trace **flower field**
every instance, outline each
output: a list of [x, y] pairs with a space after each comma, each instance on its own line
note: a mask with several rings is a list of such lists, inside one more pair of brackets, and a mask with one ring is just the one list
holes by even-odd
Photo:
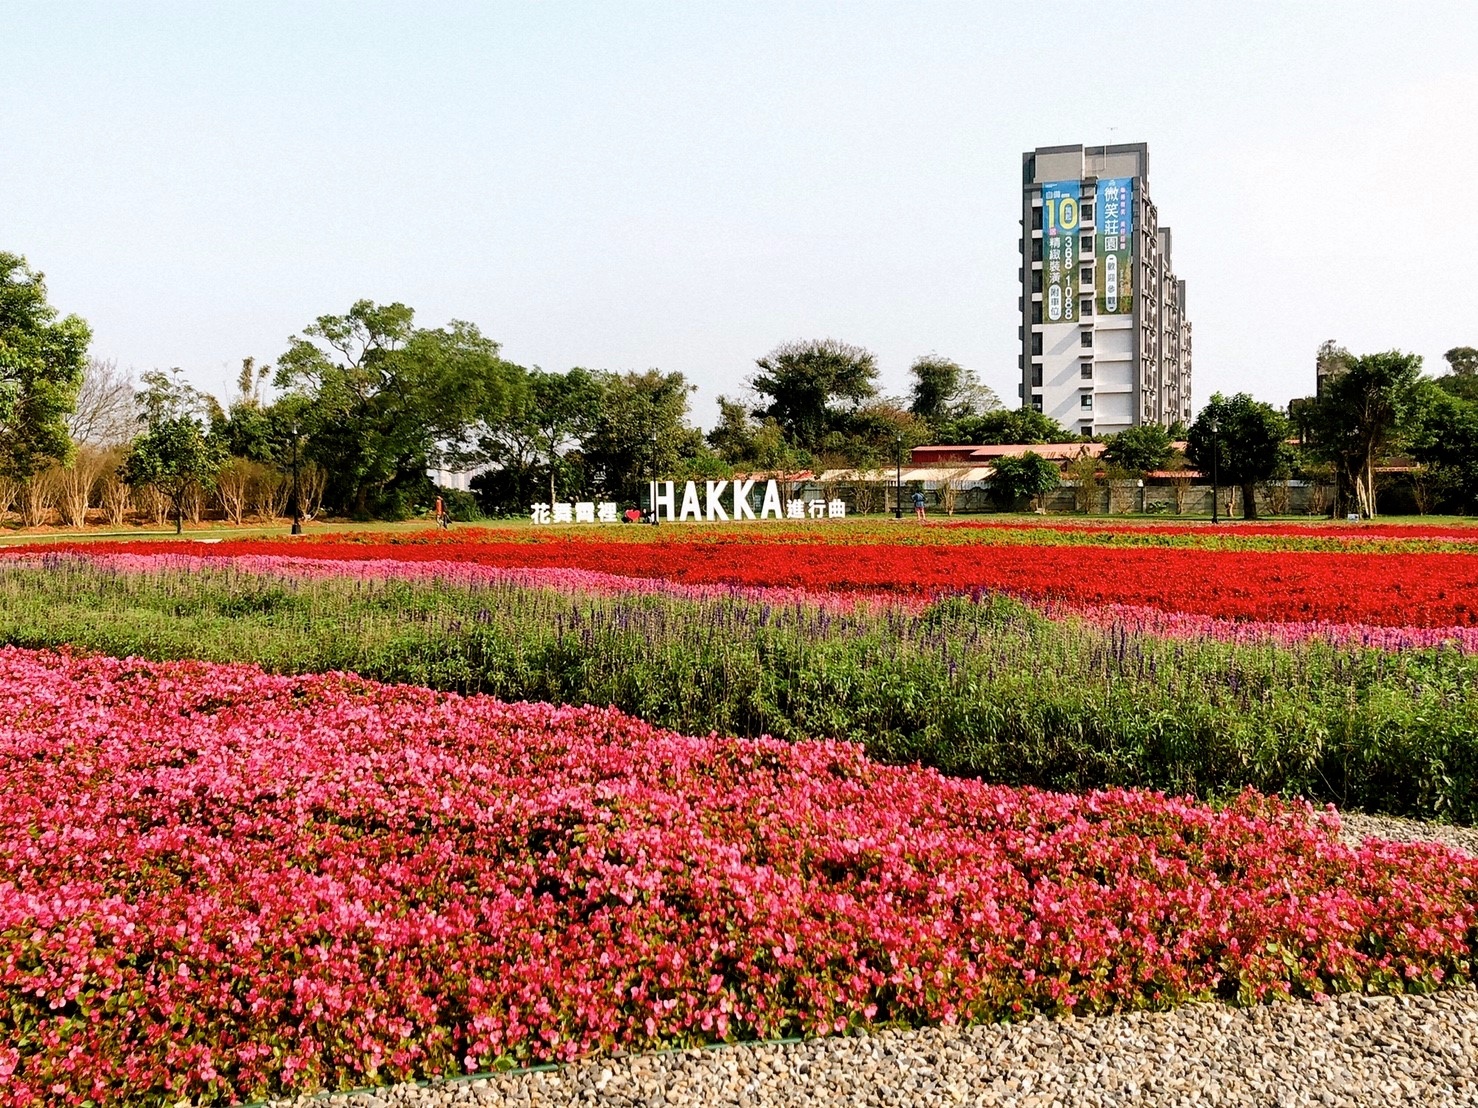
[[1431, 845], [1339, 845], [1333, 815], [1248, 794], [1219, 810], [1138, 790], [1050, 795], [873, 763], [854, 745], [682, 737], [607, 709], [565, 709], [379, 685], [349, 676], [272, 677], [248, 666], [127, 661], [0, 648], [0, 847], [5, 1047], [0, 1049], [0, 1100], [7, 1104], [207, 1102], [630, 1047], [878, 1025], [1171, 1004], [1192, 997], [1262, 998], [1350, 988], [1428, 988], [1471, 973], [1478, 861]]
[[1478, 934], [1478, 859], [1432, 845], [1342, 845], [1327, 804], [1430, 818], [1478, 820], [1478, 559], [1464, 527], [1421, 528], [958, 525], [904, 529], [876, 523], [846, 527], [626, 528], [596, 533], [480, 530], [270, 541], [86, 543], [0, 549], [0, 1106], [214, 1103], [670, 1045], [935, 1023], [1367, 990], [1426, 990], [1471, 979]]
[[[796, 589], [815, 594], [925, 598], [962, 592], [995, 592], [1072, 607], [1128, 606], [1226, 620], [1384, 627], [1478, 627], [1478, 551], [1248, 550], [1221, 548], [1013, 543], [849, 542], [842, 557], [833, 542], [801, 540], [783, 532], [772, 541], [708, 536], [700, 531], [691, 537], [650, 541], [551, 538], [540, 541], [501, 541], [494, 537], [419, 542], [340, 541], [278, 542], [245, 540], [205, 546], [185, 543], [101, 543], [80, 547], [14, 548], [9, 557], [69, 553], [85, 556], [162, 554], [225, 558], [284, 558], [303, 561], [574, 570], [693, 586]], [[969, 532], [954, 528], [936, 532], [947, 537]]]

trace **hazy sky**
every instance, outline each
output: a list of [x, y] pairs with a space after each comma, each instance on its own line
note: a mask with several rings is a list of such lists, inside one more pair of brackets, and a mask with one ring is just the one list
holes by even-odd
[[931, 3], [181, 3], [0, 3], [0, 249], [22, 253], [47, 275], [53, 303], [93, 324], [96, 352], [137, 370], [181, 365], [197, 383], [222, 394], [244, 355], [272, 361], [301, 327], [362, 297], [408, 302], [427, 326], [468, 318], [525, 366], [681, 370], [700, 386], [692, 415], [711, 425], [717, 393], [739, 391], [756, 358], [787, 338], [834, 336], [875, 350], [888, 392], [902, 393], [910, 360], [931, 350], [960, 360], [1015, 405], [1020, 152], [1040, 145], [1147, 141], [1151, 189], [1188, 290], [1197, 407], [1215, 390], [1247, 390], [1276, 404], [1312, 391], [1314, 349], [1331, 336], [1354, 350], [1416, 350], [1435, 373], [1447, 347], [1478, 343], [1478, 300], [1472, 292], [1478, 234], [1478, 3]]

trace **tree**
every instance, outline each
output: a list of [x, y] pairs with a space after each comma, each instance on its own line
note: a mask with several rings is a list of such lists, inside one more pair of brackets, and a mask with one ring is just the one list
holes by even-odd
[[1446, 393], [1465, 401], [1472, 403], [1478, 403], [1478, 376], [1464, 375], [1454, 372], [1435, 379], [1435, 385]]
[[652, 369], [642, 373], [602, 374], [598, 377], [601, 387], [598, 416], [581, 446], [582, 462], [597, 487], [613, 495], [636, 499], [646, 480], [673, 477], [692, 468], [699, 456], [708, 452], [701, 433], [685, 424], [690, 394], [695, 390], [682, 373]]
[[1175, 452], [1170, 435], [1162, 425], [1154, 423], [1131, 427], [1110, 437], [1103, 455], [1107, 462], [1129, 473], [1140, 475], [1165, 468]]
[[[1213, 440], [1215, 448], [1215, 467], [1220, 483], [1242, 487], [1244, 518], [1257, 519], [1256, 485], [1288, 470], [1291, 462], [1291, 453], [1286, 441], [1290, 432], [1287, 418], [1278, 410], [1242, 392], [1228, 398], [1216, 392], [1202, 409], [1187, 433], [1187, 456], [1201, 473], [1210, 474], [1213, 470]], [[1212, 433], [1213, 422], [1218, 426]]]
[[914, 415], [936, 425], [968, 416], [979, 415], [1002, 407], [994, 391], [980, 383], [976, 375], [952, 360], [931, 354], [915, 360], [909, 371], [913, 380], [910, 388], [909, 411]]
[[528, 406], [524, 411], [538, 429], [540, 447], [548, 469], [550, 504], [556, 500], [556, 476], [561, 464], [562, 453], [574, 445], [596, 425], [603, 396], [602, 384], [585, 369], [577, 367], [564, 374], [536, 371], [528, 375], [527, 390]]
[[79, 446], [114, 447], [127, 443], [137, 431], [135, 404], [135, 385], [129, 373], [119, 370], [115, 361], [88, 357], [85, 363], [75, 405], [67, 420], [69, 437]]
[[1078, 437], [1051, 418], [1030, 407], [1024, 406], [1015, 410], [996, 410], [980, 415], [962, 417], [939, 428], [936, 437], [937, 441], [968, 445], [1037, 444], [1072, 441]]
[[1313, 410], [1311, 452], [1335, 465], [1343, 489], [1352, 491], [1363, 516], [1375, 518], [1375, 467], [1385, 452], [1397, 448], [1408, 434], [1417, 432], [1428, 393], [1420, 381], [1421, 357], [1394, 351], [1352, 358], [1345, 372], [1333, 379], [1317, 400]]
[[794, 341], [783, 344], [755, 362], [760, 371], [748, 382], [765, 404], [752, 412], [758, 419], [774, 419], [794, 445], [811, 452], [820, 448], [826, 435], [837, 428], [840, 416], [877, 395], [876, 380], [878, 371], [875, 355], [861, 347], [831, 339]]
[[174, 511], [177, 535], [182, 532], [184, 499], [193, 488], [209, 489], [226, 455], [221, 442], [207, 433], [207, 419], [220, 408], [212, 399], [180, 380], [177, 368], [167, 374], [156, 370], [144, 375], [145, 389], [137, 395], [145, 431], [134, 440], [122, 466], [125, 482], [134, 487], [153, 486], [167, 497]]
[[1406, 434], [1407, 445], [1422, 471], [1416, 480], [1427, 487], [1416, 492], [1426, 491], [1464, 511], [1478, 507], [1478, 403], [1454, 395], [1439, 386], [1454, 378], [1444, 377], [1433, 383], [1423, 382], [1425, 393], [1418, 404], [1419, 414], [1413, 417]]
[[1478, 376], [1478, 349], [1470, 346], [1461, 346], [1450, 349], [1444, 353], [1443, 357], [1449, 364], [1453, 375], [1463, 377], [1473, 377]]
[[425, 492], [429, 467], [471, 451], [473, 426], [505, 410], [517, 372], [499, 356], [499, 346], [470, 323], [454, 320], [441, 329], [416, 329], [412, 309], [400, 303], [381, 305], [361, 299], [342, 316], [319, 316], [278, 360], [275, 384], [304, 398], [303, 416], [308, 455], [328, 472], [327, 505], [359, 516], [409, 514], [411, 499]]
[[709, 446], [728, 466], [747, 471], [788, 471], [800, 468], [809, 462], [809, 455], [802, 456], [786, 440], [783, 430], [775, 420], [756, 421], [750, 414], [749, 406], [742, 401], [720, 396], [718, 400], [720, 415], [718, 422], [706, 437]]
[[73, 412], [82, 382], [91, 333], [88, 325], [74, 314], [58, 320], [58, 312], [47, 302], [44, 275], [30, 269], [23, 257], [0, 252], [0, 475], [25, 483], [52, 462], [66, 462], [73, 450], [66, 419]]
[[991, 483], [992, 494], [1003, 507], [1012, 507], [1024, 499], [1031, 498], [1035, 507], [1040, 498], [1060, 485], [1060, 471], [1056, 465], [1035, 452], [1027, 451], [1021, 455], [1004, 457], [997, 460]]

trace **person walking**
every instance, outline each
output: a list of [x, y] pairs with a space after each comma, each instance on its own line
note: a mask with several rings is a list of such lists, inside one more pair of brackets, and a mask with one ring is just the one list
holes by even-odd
[[926, 518], [925, 501], [925, 497], [922, 491], [915, 491], [912, 497], [916, 519], [923, 522]]
[[435, 514], [438, 525], [441, 529], [445, 530], [449, 528], [449, 517], [446, 511], [442, 497], [438, 495], [435, 501]]

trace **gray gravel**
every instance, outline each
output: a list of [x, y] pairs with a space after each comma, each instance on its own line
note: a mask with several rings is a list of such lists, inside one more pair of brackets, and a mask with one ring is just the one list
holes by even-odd
[[[1478, 988], [1454, 988], [1429, 997], [1342, 997], [1321, 1003], [1293, 1002], [1241, 1009], [1215, 1004], [1187, 1005], [1171, 1011], [953, 1028], [882, 1032], [874, 1035], [596, 1059], [561, 1068], [428, 1086], [402, 1085], [376, 1092], [282, 1101], [274, 1105], [433, 1108], [480, 1105], [498, 1108], [573, 1108], [590, 1105], [654, 1108], [718, 1105], [751, 1108], [874, 1106], [921, 1108], [943, 1105], [1099, 1108], [1123, 1106], [1352, 1106], [1419, 1105], [1425, 1108], [1478, 1107]], [[1399, 819], [1345, 814], [1344, 837], [1356, 845], [1364, 836], [1443, 841], [1478, 854], [1478, 830]]]
[[1343, 838], [1355, 846], [1365, 837], [1378, 837], [1401, 841], [1439, 841], [1472, 854], [1478, 854], [1478, 828], [1440, 824], [1405, 818], [1385, 816], [1373, 816], [1354, 813], [1341, 813]]
[[1165, 1012], [902, 1032], [781, 1044], [599, 1059], [561, 1069], [428, 1087], [402, 1086], [372, 1094], [326, 1097], [329, 1103], [358, 1107], [474, 1105], [550, 1108], [591, 1104], [661, 1108], [681, 1106], [868, 1106], [1000, 1105], [1081, 1108], [1138, 1105], [1389, 1105], [1478, 1106], [1478, 990], [1458, 989], [1423, 998], [1344, 997], [1323, 1003], [1289, 1003], [1245, 1009], [1200, 1003]]

